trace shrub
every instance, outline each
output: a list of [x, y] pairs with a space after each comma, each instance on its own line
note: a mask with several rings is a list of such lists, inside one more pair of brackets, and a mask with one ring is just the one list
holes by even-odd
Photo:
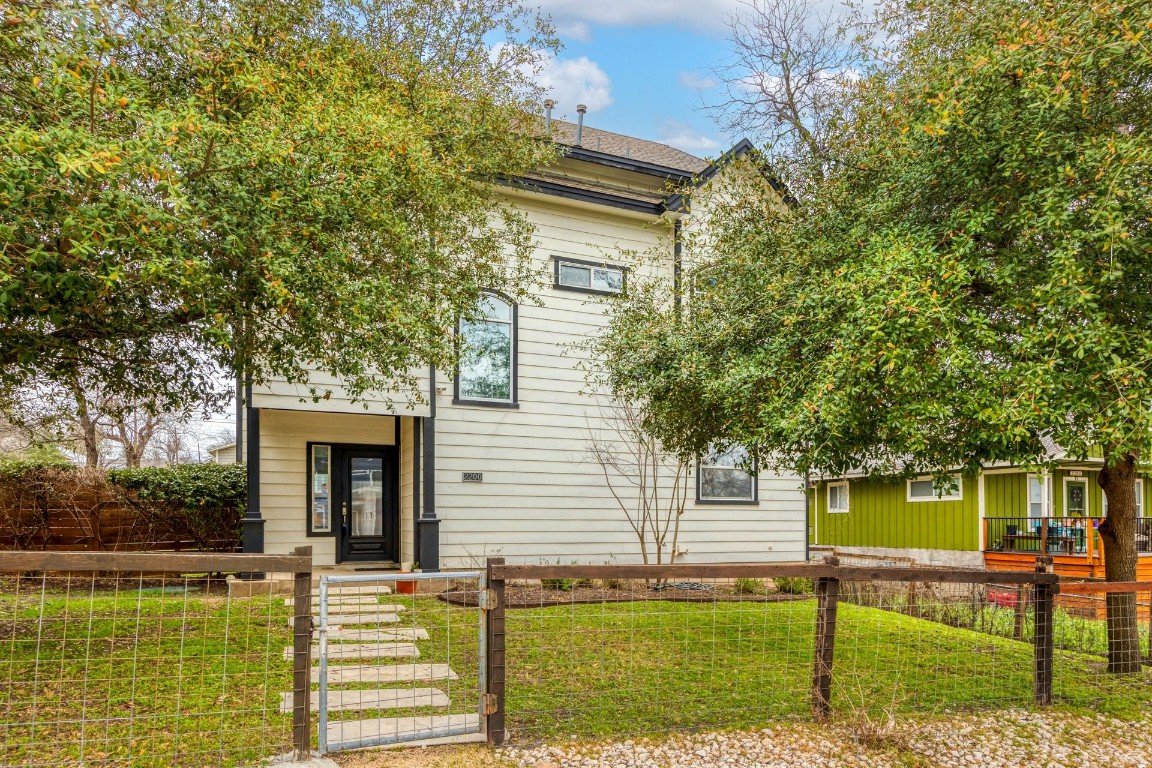
[[576, 580], [568, 578], [549, 578], [547, 579], [542, 579], [541, 582], [544, 589], [568, 592], [572, 591], [575, 585]]
[[813, 583], [811, 579], [802, 577], [781, 577], [774, 580], [777, 591], [782, 593], [798, 595], [803, 594], [809, 594], [813, 592]]
[[761, 580], [753, 578], [741, 577], [735, 580], [733, 587], [737, 594], [757, 594], [765, 592], [764, 584]]
[[134, 508], [145, 522], [168, 534], [189, 536], [199, 550], [232, 550], [240, 543], [242, 519], [246, 505], [247, 481], [245, 466], [241, 464], [187, 464], [169, 468], [146, 468], [109, 470], [108, 483], [125, 491], [122, 500]]

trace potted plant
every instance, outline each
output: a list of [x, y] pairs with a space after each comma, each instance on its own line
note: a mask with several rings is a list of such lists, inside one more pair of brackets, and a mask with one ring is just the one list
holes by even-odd
[[[396, 582], [397, 590], [398, 594], [415, 594], [417, 590], [417, 580], [413, 579], [398, 578]], [[400, 564], [402, 573], [420, 573], [419, 561], [411, 564], [405, 563]]]

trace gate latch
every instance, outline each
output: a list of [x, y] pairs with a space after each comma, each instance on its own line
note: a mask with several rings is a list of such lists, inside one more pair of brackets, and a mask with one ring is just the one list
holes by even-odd
[[478, 597], [478, 602], [480, 610], [488, 611], [493, 610], [497, 605], [498, 601], [495, 590], [489, 589], [479, 590]]

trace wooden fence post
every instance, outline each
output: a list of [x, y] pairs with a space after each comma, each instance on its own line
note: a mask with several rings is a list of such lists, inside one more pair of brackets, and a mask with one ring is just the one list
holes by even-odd
[[[840, 579], [820, 577], [814, 580], [815, 593], [817, 600], [817, 609], [813, 680], [812, 685], [812, 712], [815, 719], [821, 722], [825, 721], [831, 714], [831, 689], [838, 602]], [[838, 558], [827, 558], [824, 563], [838, 566]]]
[[312, 546], [304, 546], [295, 548], [293, 555], [308, 558], [308, 570], [295, 572], [294, 577], [293, 604], [294, 608], [293, 625], [293, 698], [292, 737], [295, 759], [299, 761], [307, 760], [311, 754], [310, 726], [311, 658], [312, 621], [310, 604], [312, 576], [311, 564]]
[[[1055, 595], [1058, 590], [1058, 585], [1037, 583], [1035, 587], [1034, 609], [1034, 703], [1039, 706], [1049, 706], [1052, 702], [1054, 643], [1054, 627], [1053, 620]], [[1036, 572], [1041, 573], [1051, 573], [1052, 561], [1051, 557], [1037, 558]]]
[[487, 689], [485, 693], [485, 731], [488, 745], [501, 746], [505, 738], [505, 683], [506, 679], [505, 632], [505, 580], [494, 575], [494, 566], [504, 565], [504, 558], [488, 558], [487, 563], [487, 587], [488, 591], [485, 627], [487, 658]]

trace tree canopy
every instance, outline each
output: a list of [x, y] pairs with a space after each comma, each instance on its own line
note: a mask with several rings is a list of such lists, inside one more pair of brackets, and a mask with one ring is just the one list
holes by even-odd
[[549, 162], [555, 150], [540, 134], [533, 112], [538, 93], [531, 80], [541, 52], [557, 45], [550, 27], [510, 0], [15, 0], [6, 5], [0, 49], [0, 394], [9, 395], [29, 381], [96, 381], [104, 391], [178, 410], [221, 396], [220, 378], [241, 371], [258, 383], [273, 377], [307, 383], [312, 367], [334, 374], [353, 397], [370, 390], [404, 390], [415, 367], [454, 363], [451, 328], [458, 315], [472, 313], [484, 288], [516, 293], [524, 287], [532, 232], [526, 221], [496, 204], [491, 181]]
[[[803, 473], [974, 471], [991, 462], [1044, 463], [1048, 440], [1077, 457], [1101, 449], [1108, 465], [1099, 479], [1109, 498], [1110, 520], [1103, 530], [1110, 580], [1135, 577], [1133, 472], [1152, 447], [1152, 4], [1146, 0], [919, 0], [886, 4], [873, 33], [886, 47], [866, 50], [867, 68], [843, 82], [841, 117], [829, 128], [821, 175], [787, 211], [763, 184], [739, 190], [708, 207], [709, 240], [682, 281], [689, 289], [682, 314], [662, 289], [639, 290], [620, 306], [601, 344], [616, 390], [645, 401], [648, 420], [665, 445], [694, 456], [716, 443], [745, 443], [764, 463]], [[1130, 648], [1118, 667], [1139, 665]]]

